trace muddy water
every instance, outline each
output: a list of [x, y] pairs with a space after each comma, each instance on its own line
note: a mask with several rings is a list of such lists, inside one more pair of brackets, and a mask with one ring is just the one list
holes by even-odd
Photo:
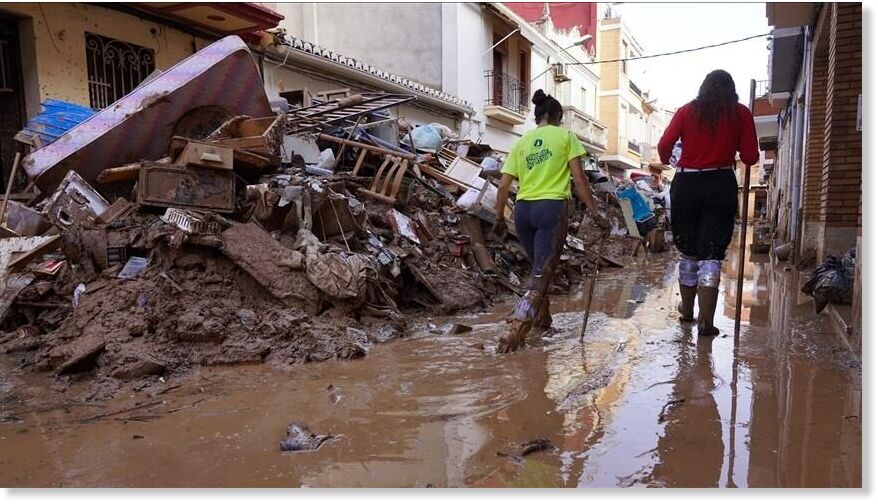
[[[362, 361], [312, 363], [286, 372], [266, 366], [206, 369], [168, 383], [168, 392], [152, 398], [134, 391], [104, 406], [66, 400], [67, 393], [53, 391], [43, 378], [19, 371], [11, 359], [4, 360], [4, 420], [0, 425], [0, 482], [5, 486], [334, 486], [503, 486], [672, 486], [676, 487], [861, 486], [860, 365], [830, 331], [826, 317], [813, 317], [809, 299], [796, 294], [803, 279], [759, 258], [749, 258], [744, 292], [745, 325], [738, 341], [733, 336], [734, 276], [726, 275], [717, 323], [724, 335], [710, 339], [699, 338], [677, 322], [674, 307], [678, 299], [673, 256], [662, 253], [636, 262], [626, 269], [602, 272], [584, 345], [578, 342], [582, 302], [579, 294], [553, 299], [555, 332], [532, 338], [526, 350], [500, 357], [492, 353], [510, 303], [487, 313], [426, 322], [406, 340], [375, 346]], [[303, 422], [315, 433], [337, 436], [315, 452], [281, 453], [278, 446], [289, 422]], [[514, 453], [521, 442], [546, 437], [556, 448], [519, 458], [497, 455]], [[451, 336], [446, 329], [454, 322], [471, 325], [471, 331]], [[728, 267], [731, 274], [737, 259], [732, 253]], [[107, 413], [115, 414], [85, 422], [81, 420]]]

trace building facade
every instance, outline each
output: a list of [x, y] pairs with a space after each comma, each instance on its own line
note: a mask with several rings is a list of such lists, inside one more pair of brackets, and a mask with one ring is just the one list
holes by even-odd
[[[796, 258], [815, 257], [819, 263], [828, 255], [842, 255], [852, 248], [856, 248], [857, 262], [850, 340], [854, 347], [859, 348], [860, 286], [860, 259], [862, 228], [862, 143], [861, 120], [862, 83], [862, 6], [858, 3], [769, 3], [767, 7], [768, 20], [773, 29], [769, 67], [769, 93], [773, 97], [783, 92], [776, 120], [776, 153], [768, 179], [770, 212], [776, 236], [784, 241], [794, 242]], [[760, 141], [772, 141], [770, 134], [760, 133]]]
[[636, 62], [625, 59], [643, 56], [643, 49], [623, 20], [611, 7], [607, 7], [599, 22], [598, 55], [600, 66], [599, 116], [608, 127], [608, 140], [606, 152], [599, 158], [602, 164], [614, 177], [627, 178], [632, 172], [647, 173], [650, 164], [660, 163], [655, 147], [669, 120], [669, 115], [644, 91], [643, 82], [637, 82], [638, 76]]
[[[360, 60], [367, 65], [385, 69], [403, 78], [464, 101], [472, 107], [471, 113], [461, 115], [454, 130], [463, 138], [488, 144], [499, 151], [508, 151], [518, 138], [533, 127], [531, 97], [534, 90], [541, 88], [558, 98], [566, 108], [565, 125], [577, 133], [590, 152], [597, 155], [604, 151], [606, 128], [597, 118], [599, 70], [596, 66], [577, 64], [594, 58], [593, 46], [598, 33], [586, 33], [588, 24], [558, 28], [550, 8], [541, 3], [538, 11], [519, 11], [518, 4], [470, 3], [384, 4], [286, 4], [270, 4], [286, 17], [280, 25], [290, 36]], [[576, 44], [587, 35], [592, 36], [583, 45]]]

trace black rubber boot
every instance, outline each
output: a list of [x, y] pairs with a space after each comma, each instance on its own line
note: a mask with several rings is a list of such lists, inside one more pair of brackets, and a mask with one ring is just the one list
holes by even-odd
[[678, 310], [680, 314], [679, 320], [682, 322], [695, 322], [694, 307], [696, 296], [698, 291], [697, 287], [691, 287], [680, 285], [681, 300], [678, 304]]
[[699, 308], [697, 322], [698, 332], [699, 336], [716, 336], [720, 333], [713, 323], [718, 297], [718, 288], [706, 287], [697, 287], [697, 294], [698, 306]]

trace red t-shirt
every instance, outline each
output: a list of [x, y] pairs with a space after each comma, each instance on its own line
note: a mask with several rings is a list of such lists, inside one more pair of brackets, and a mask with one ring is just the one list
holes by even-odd
[[677, 110], [658, 144], [658, 150], [662, 163], [668, 164], [674, 145], [678, 139], [682, 141], [682, 154], [677, 166], [685, 168], [712, 168], [735, 164], [736, 160], [736, 153], [740, 153], [741, 160], [748, 165], [755, 165], [759, 160], [759, 150], [753, 117], [749, 109], [740, 103], [736, 104], [734, 117], [730, 114], [720, 120], [715, 132], [711, 133], [708, 129], [699, 124], [694, 102], [690, 102]]

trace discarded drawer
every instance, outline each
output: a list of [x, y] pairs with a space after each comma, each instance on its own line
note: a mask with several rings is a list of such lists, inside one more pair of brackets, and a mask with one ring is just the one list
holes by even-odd
[[138, 202], [144, 205], [164, 207], [189, 207], [222, 212], [230, 212], [234, 211], [235, 195], [235, 176], [233, 171], [198, 168], [185, 168], [173, 165], [144, 167], [140, 173], [138, 188]]
[[246, 116], [239, 116], [232, 119], [223, 124], [208, 137], [208, 141], [214, 141], [234, 149], [245, 149], [262, 154], [279, 154], [281, 145], [283, 141], [283, 131], [282, 127], [285, 122], [285, 115], [282, 115], [252, 119]]
[[161, 218], [165, 222], [175, 225], [182, 230], [189, 233], [200, 234], [217, 234], [222, 231], [218, 223], [214, 222], [208, 222], [183, 210], [172, 208], [168, 208], [165, 213]]
[[75, 172], [71, 171], [64, 178], [47, 205], [49, 218], [59, 229], [64, 229], [73, 224], [83, 224], [95, 222], [99, 216], [108, 209], [109, 203]]
[[15, 201], [9, 201], [6, 218], [6, 227], [20, 236], [36, 236], [40, 235], [50, 227], [50, 223], [44, 214]]
[[230, 147], [199, 142], [189, 141], [175, 161], [176, 165], [211, 168], [231, 170], [233, 167], [233, 149]]

